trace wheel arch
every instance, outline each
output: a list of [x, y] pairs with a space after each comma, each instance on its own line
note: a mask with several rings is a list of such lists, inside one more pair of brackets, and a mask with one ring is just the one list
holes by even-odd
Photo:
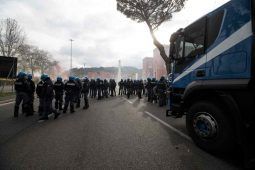
[[209, 87], [207, 89], [203, 84], [203, 82], [193, 82], [185, 89], [184, 94], [182, 99], [183, 103], [183, 107], [186, 113], [192, 105], [196, 102], [201, 101], [207, 101], [215, 103], [225, 110], [227, 115], [231, 118], [232, 122], [238, 142], [238, 143], [242, 143], [243, 136], [242, 132], [244, 129], [244, 122], [238, 105], [234, 98], [232, 96], [230, 91], [226, 91], [225, 89], [213, 89]]

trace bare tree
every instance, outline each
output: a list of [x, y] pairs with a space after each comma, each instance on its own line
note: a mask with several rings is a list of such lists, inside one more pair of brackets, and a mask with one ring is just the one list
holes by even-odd
[[151, 36], [152, 36], [154, 45], [158, 48], [159, 51], [161, 56], [165, 62], [166, 64], [167, 72], [170, 73], [170, 59], [167, 55], [165, 51], [164, 47], [157, 39], [154, 32], [162, 23], [171, 19], [172, 18], [172, 14], [181, 10], [184, 6], [184, 4], [185, 0], [116, 0], [117, 2], [117, 10], [124, 14], [125, 15], [129, 18], [139, 23], [144, 22], [146, 23], [149, 29]]
[[25, 36], [17, 21], [13, 19], [9, 18], [5, 19], [0, 22], [0, 51], [3, 56], [9, 56], [7, 57], [15, 56], [17, 53], [19, 48], [23, 45], [25, 38]]
[[40, 70], [41, 74], [45, 73], [45, 69], [46, 71], [49, 67], [50, 59], [49, 57], [51, 55], [47, 52], [43, 50], [38, 50], [37, 56], [36, 65], [40, 67]]
[[34, 72], [38, 70], [40, 70], [40, 72], [41, 74], [45, 73], [49, 73], [53, 74], [54, 70], [54, 68], [58, 63], [57, 61], [53, 60], [53, 57], [47, 52], [38, 48], [38, 47], [25, 44], [19, 48], [18, 54], [20, 70], [21, 69], [24, 71], [31, 71], [31, 73], [34, 77]]
[[28, 67], [29, 67], [28, 64], [28, 54], [30, 51], [30, 46], [26, 44], [23, 44], [23, 46], [22, 44], [18, 50], [18, 55], [17, 53], [18, 61], [18, 69], [25, 71], [27, 71]]
[[56, 70], [55, 70], [58, 65], [59, 62], [55, 60], [53, 60], [51, 59], [48, 64], [49, 68], [48, 66], [48, 71], [51, 76], [52, 77], [56, 77], [57, 73], [56, 75]]

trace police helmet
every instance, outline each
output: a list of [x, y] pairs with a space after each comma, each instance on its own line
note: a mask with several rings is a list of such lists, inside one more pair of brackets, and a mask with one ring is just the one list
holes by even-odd
[[29, 80], [32, 80], [32, 74], [28, 74], [27, 76]]
[[47, 78], [48, 78], [48, 75], [46, 74], [42, 74], [41, 77], [42, 82], [43, 81]]
[[165, 79], [165, 77], [163, 75], [160, 79], [160, 81], [164, 81]]
[[43, 80], [44, 81], [47, 77], [48, 79], [48, 75], [46, 74], [42, 74], [41, 76], [41, 80]]
[[62, 77], [58, 76], [60, 77], [57, 77], [57, 81], [63, 82], [62, 81]]
[[19, 78], [23, 78], [27, 75], [23, 72], [19, 72], [17, 77]]
[[75, 77], [73, 76], [69, 76], [69, 81], [74, 81], [75, 79]]
[[[84, 77], [83, 80], [83, 81], [87, 81], [85, 82], [89, 81], [88, 77]], [[92, 80], [92, 79], [91, 78], [91, 80]]]

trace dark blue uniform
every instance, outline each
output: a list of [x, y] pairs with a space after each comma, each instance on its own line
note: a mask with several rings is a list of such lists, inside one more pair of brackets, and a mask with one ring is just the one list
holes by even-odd
[[30, 115], [32, 115], [34, 111], [34, 98], [35, 88], [35, 84], [32, 79], [28, 79], [29, 89], [28, 93], [29, 99], [29, 106], [32, 112]]
[[103, 85], [103, 96], [107, 98], [108, 98], [108, 94], [109, 84], [107, 80], [105, 78]]
[[43, 100], [41, 95], [42, 91], [42, 89], [44, 82], [41, 80], [37, 85], [36, 89], [36, 93], [39, 99], [39, 106], [38, 111], [40, 117], [43, 113]]
[[152, 80], [148, 78], [147, 81], [147, 83], [145, 87], [146, 87], [147, 91], [148, 98], [148, 102], [151, 102], [152, 104], [153, 100], [153, 85], [151, 81]]
[[70, 80], [66, 82], [64, 87], [65, 93], [65, 104], [64, 108], [63, 113], [66, 113], [67, 110], [70, 103], [70, 112], [73, 113], [74, 111], [74, 106], [75, 94], [77, 90], [78, 87], [75, 81], [76, 80], [68, 79]]
[[84, 105], [83, 109], [85, 109], [89, 108], [89, 103], [88, 98], [89, 88], [90, 90], [89, 80], [87, 79], [85, 79], [82, 86], [82, 93], [84, 97]]
[[63, 110], [62, 108], [63, 100], [64, 88], [64, 84], [63, 82], [58, 80], [58, 81], [55, 82], [53, 86], [55, 94], [55, 109]]
[[124, 83], [122, 79], [121, 80], [118, 84], [119, 88], [119, 93], [117, 94], [122, 96], [124, 93], [123, 89], [124, 91]]
[[97, 91], [96, 82], [94, 79], [91, 79], [90, 84], [90, 97], [95, 98], [96, 98], [96, 97], [97, 93], [96, 95]]
[[144, 87], [143, 82], [142, 80], [138, 81], [137, 80], [136, 88], [136, 92], [138, 96], [139, 100], [140, 98], [141, 100], [142, 96], [143, 85]]
[[82, 84], [82, 83], [79, 78], [76, 78], [76, 81], [75, 79], [77, 86], [75, 94], [75, 98], [77, 99], [75, 99], [76, 103], [76, 108], [79, 108], [80, 106], [81, 98]]
[[165, 105], [166, 105], [166, 93], [167, 85], [165, 80], [164, 77], [161, 77], [160, 81], [158, 82], [156, 87], [156, 91], [158, 94], [159, 102], [159, 106], [161, 107]]
[[103, 81], [102, 81], [99, 79], [98, 78], [96, 82], [97, 94], [97, 100], [101, 100], [102, 96], [102, 91]]
[[29, 114], [33, 114], [30, 112], [32, 112], [29, 106], [29, 95], [28, 97], [29, 88], [30, 88], [28, 83], [26, 79], [23, 77], [16, 79], [15, 83], [16, 99], [14, 113], [14, 117], [18, 117], [19, 108], [19, 104], [20, 106], [21, 102], [23, 102], [24, 112], [29, 115]]
[[42, 120], [48, 120], [48, 115], [52, 113], [53, 112], [55, 113], [55, 120], [58, 117], [59, 113], [58, 113], [54, 110], [53, 110], [52, 105], [52, 101], [54, 97], [53, 84], [50, 78], [51, 77], [48, 77], [44, 79], [44, 82], [41, 90], [41, 94], [40, 95], [42, 100], [43, 106], [43, 113], [41, 118], [39, 119]]

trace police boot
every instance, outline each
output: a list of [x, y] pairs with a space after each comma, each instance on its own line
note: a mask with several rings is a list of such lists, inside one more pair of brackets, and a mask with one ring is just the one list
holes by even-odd
[[70, 106], [70, 112], [72, 113], [76, 112], [74, 110], [74, 106]]
[[55, 105], [55, 109], [58, 109], [58, 102], [56, 100]]
[[76, 108], [80, 108], [80, 102], [77, 102], [76, 107]]
[[39, 116], [42, 116], [43, 108], [39, 106], [38, 110]]
[[63, 110], [62, 105], [62, 103], [59, 103], [59, 110]]
[[26, 117], [34, 115], [33, 114], [33, 112], [31, 107], [30, 106], [29, 104], [28, 106], [25, 107], [27, 108], [23, 108], [26, 110]]
[[65, 114], [67, 110], [67, 106], [64, 106], [63, 114], [64, 112]]
[[32, 113], [35, 113], [34, 106], [33, 102], [31, 105], [32, 111]]
[[54, 119], [57, 119], [60, 114], [61, 113], [57, 112], [57, 110], [53, 110], [52, 112], [54, 113]]
[[19, 107], [17, 106], [15, 106], [14, 111], [14, 117], [18, 117], [18, 115]]
[[86, 105], [82, 108], [84, 109], [88, 109], [89, 107], [89, 105], [88, 104], [84, 104]]
[[21, 110], [22, 114], [25, 114], [26, 111], [23, 104], [22, 105], [22, 110], [21, 108], [22, 112]]

